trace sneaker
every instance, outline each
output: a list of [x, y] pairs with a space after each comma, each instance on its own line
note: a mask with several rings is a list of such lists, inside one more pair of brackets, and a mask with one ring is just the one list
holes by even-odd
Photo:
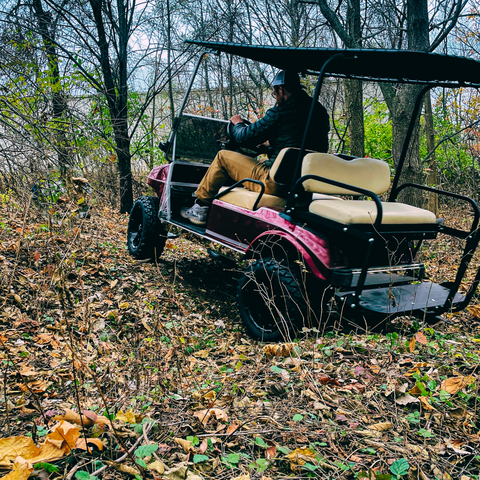
[[209, 210], [209, 206], [202, 206], [196, 203], [192, 207], [188, 208], [182, 208], [180, 213], [183, 218], [188, 219], [192, 223], [196, 225], [205, 225], [206, 223]]

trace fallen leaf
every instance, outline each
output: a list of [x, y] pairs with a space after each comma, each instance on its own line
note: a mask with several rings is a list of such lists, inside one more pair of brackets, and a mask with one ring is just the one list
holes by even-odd
[[32, 464], [43, 462], [49, 462], [60, 459], [74, 447], [80, 435], [78, 428], [74, 425], [67, 422], [61, 422], [52, 433], [48, 434], [43, 444], [36, 446], [32, 439], [23, 436], [17, 437], [10, 437], [0, 440], [0, 466], [7, 467], [11, 467], [13, 461], [20, 457]]
[[134, 413], [132, 408], [128, 409], [124, 414], [122, 410], [119, 410], [114, 420], [118, 420], [123, 421], [127, 423], [137, 423], [135, 413]]
[[138, 469], [128, 465], [123, 464], [110, 461], [105, 461], [105, 463], [109, 465], [119, 472], [126, 473], [130, 475], [135, 476], [140, 475], [140, 471]]
[[471, 305], [467, 307], [467, 311], [477, 318], [480, 318], [480, 305]]
[[228, 417], [224, 411], [218, 408], [207, 409], [198, 411], [192, 414], [202, 422], [205, 427], [210, 419], [214, 414], [217, 420], [228, 421]]
[[82, 426], [82, 421], [85, 428], [91, 427], [96, 422], [85, 415], [82, 415], [67, 408], [65, 408], [65, 415], [56, 415], [53, 420], [60, 421], [65, 421], [71, 423], [73, 423], [77, 425]]
[[348, 419], [344, 414], [336, 414], [335, 419], [336, 422], [341, 423], [345, 423], [349, 420]]
[[286, 455], [286, 459], [290, 462], [290, 464], [292, 471], [298, 470], [298, 466], [302, 466], [306, 463], [312, 461], [310, 460], [315, 459], [315, 453], [307, 448], [298, 448]]
[[226, 431], [226, 434], [230, 434], [236, 431], [239, 427], [240, 426], [235, 423], [229, 425]]
[[1, 478], [4, 480], [27, 480], [30, 476], [34, 469], [32, 465], [27, 461], [21, 457], [17, 457], [14, 464], [11, 472]]
[[176, 443], [181, 446], [186, 453], [190, 452], [194, 452], [194, 448], [192, 446], [192, 442], [184, 439], [178, 438], [174, 438], [175, 443]]
[[420, 395], [419, 399], [423, 405], [426, 410], [435, 410], [435, 409], [430, 403], [427, 397], [421, 396]]
[[192, 472], [189, 465], [185, 463], [181, 463], [171, 469], [167, 470], [162, 474], [162, 478], [166, 478], [170, 480], [202, 480], [204, 478]]
[[274, 445], [272, 446], [271, 446], [265, 450], [265, 458], [269, 460], [274, 458], [276, 455], [277, 451], [277, 447]]
[[452, 477], [447, 473], [442, 472], [438, 467], [434, 467], [433, 470], [434, 475], [439, 479], [437, 480], [452, 480]]
[[414, 396], [418, 396], [417, 397], [421, 396], [422, 392], [418, 386], [417, 383], [410, 391], [409, 389], [409, 393]]
[[465, 409], [461, 407], [457, 407], [457, 408], [449, 410], [448, 413], [451, 416], [459, 420], [463, 420], [467, 417], [468, 413]]
[[463, 444], [461, 440], [455, 440], [451, 441], [447, 440], [446, 444], [448, 448], [452, 450], [456, 453], [462, 455], [469, 455], [473, 453], [471, 451], [463, 450], [461, 448]]
[[267, 345], [264, 347], [264, 351], [267, 355], [274, 356], [289, 356], [293, 350], [293, 345], [289, 343], [285, 343], [287, 344], [272, 344]]
[[400, 397], [395, 400], [395, 404], [396, 403], [400, 405], [407, 405], [411, 403], [417, 403], [421, 401], [417, 398], [409, 394], [407, 394], [405, 395]]
[[5, 467], [10, 467], [13, 461], [19, 456], [20, 456], [26, 459], [36, 457], [40, 452], [40, 448], [35, 445], [32, 439], [22, 436], [14, 436], [11, 437], [0, 439], [0, 466]]
[[203, 359], [207, 358], [210, 352], [209, 350], [199, 350], [195, 352], [194, 351], [193, 356], [194, 356], [198, 358], [203, 358]]
[[415, 337], [412, 337], [412, 338], [409, 343], [409, 350], [411, 354], [415, 349], [416, 343]]
[[365, 368], [359, 365], [356, 365], [354, 369], [354, 375], [358, 377], [359, 376], [364, 374], [365, 370]]
[[371, 430], [381, 431], [385, 431], [389, 430], [393, 428], [393, 424], [390, 422], [380, 422], [382, 423], [373, 424], [368, 426], [367, 428]]
[[455, 394], [466, 386], [475, 381], [475, 376], [467, 376], [465, 377], [461, 376], [453, 377], [445, 379], [441, 384], [441, 389], [444, 390], [453, 396]]
[[340, 383], [335, 379], [331, 378], [327, 376], [320, 376], [317, 381], [322, 384], [325, 385], [331, 385], [340, 386]]
[[[103, 442], [98, 438], [87, 438], [86, 441], [83, 437], [78, 439], [75, 445], [75, 448], [87, 451], [90, 453], [93, 453], [93, 449], [90, 446], [91, 444], [96, 445], [101, 452], [104, 448]], [[87, 444], [88, 446], [88, 451], [87, 448]]]
[[414, 338], [415, 338], [417, 342], [421, 343], [423, 345], [427, 345], [427, 339], [425, 335], [421, 332], [417, 332]]
[[206, 438], [204, 438], [198, 449], [201, 454], [204, 454], [206, 451], [208, 447], [208, 443]]
[[161, 475], [164, 473], [166, 468], [164, 463], [160, 461], [155, 461], [147, 465], [148, 469], [151, 470], [155, 471]]
[[76, 443], [80, 436], [80, 433], [78, 427], [66, 421], [62, 421], [55, 429], [54, 431], [46, 436], [45, 445], [48, 442], [53, 444], [58, 448], [62, 448], [67, 455], [70, 451], [75, 447]]

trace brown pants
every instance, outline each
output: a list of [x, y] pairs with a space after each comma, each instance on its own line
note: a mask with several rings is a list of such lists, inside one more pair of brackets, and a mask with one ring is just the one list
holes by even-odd
[[[195, 194], [201, 203], [208, 204], [212, 203], [213, 199], [229, 177], [235, 181], [239, 181], [243, 179], [248, 178], [261, 181], [265, 186], [265, 193], [274, 195], [281, 191], [279, 187], [269, 176], [269, 168], [261, 162], [249, 157], [236, 152], [225, 150], [221, 150], [216, 156], [198, 187]], [[260, 192], [261, 188], [260, 186], [251, 182], [246, 182], [242, 185], [252, 191]]]

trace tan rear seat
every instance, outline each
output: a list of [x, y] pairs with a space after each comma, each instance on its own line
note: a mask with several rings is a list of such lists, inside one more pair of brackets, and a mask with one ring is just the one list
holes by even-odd
[[[309, 175], [317, 175], [365, 189], [377, 194], [381, 194], [387, 191], [390, 185], [390, 167], [384, 162], [379, 160], [367, 158], [360, 158], [352, 160], [345, 160], [332, 154], [312, 153], [305, 157], [302, 166], [302, 176]], [[309, 206], [309, 212], [345, 225], [373, 224], [378, 214], [374, 201], [356, 200], [348, 200], [340, 202], [334, 202], [323, 200], [313, 200]], [[436, 216], [430, 211], [397, 202], [382, 202], [383, 212], [382, 224], [396, 225], [421, 224], [436, 224]], [[355, 194], [355, 192], [311, 179], [304, 182], [304, 188], [309, 192], [328, 194]]]
[[[257, 200], [259, 193], [257, 192], [253, 192], [245, 188], [238, 187], [221, 197], [219, 200], [247, 209], [252, 210], [256, 200]], [[258, 205], [258, 208], [263, 207], [284, 208], [286, 204], [286, 199], [284, 198], [272, 195], [264, 194], [261, 199]], [[318, 194], [313, 194], [313, 199], [316, 200], [343, 200], [341, 199], [330, 195]], [[221, 187], [220, 192], [225, 191], [227, 187]]]
[[[311, 203], [309, 207], [310, 212], [320, 216], [346, 225], [363, 224], [373, 224], [377, 216], [377, 209], [375, 203], [370, 201], [347, 200], [340, 203], [322, 200], [318, 200]], [[387, 202], [382, 202], [383, 211], [382, 224], [402, 224], [433, 224], [437, 221], [435, 215], [429, 211], [401, 203]]]

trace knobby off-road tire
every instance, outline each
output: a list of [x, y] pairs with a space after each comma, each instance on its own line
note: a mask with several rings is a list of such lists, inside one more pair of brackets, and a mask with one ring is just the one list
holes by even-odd
[[309, 309], [300, 277], [286, 266], [271, 258], [257, 260], [251, 265], [239, 283], [237, 298], [240, 316], [247, 332], [252, 338], [268, 342], [276, 342], [289, 339], [296, 330], [302, 328], [307, 317]]
[[160, 221], [158, 217], [159, 205], [159, 198], [151, 196], [142, 196], [135, 201], [130, 214], [127, 233], [127, 245], [130, 254], [137, 259], [141, 260], [151, 258], [159, 257], [162, 253], [164, 249], [167, 237], [167, 233], [165, 228]]

